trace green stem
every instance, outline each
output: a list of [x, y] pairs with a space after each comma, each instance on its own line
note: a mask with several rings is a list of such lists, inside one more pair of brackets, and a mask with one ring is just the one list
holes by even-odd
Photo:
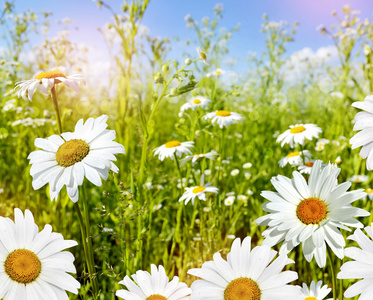
[[336, 274], [334, 270], [334, 261], [331, 253], [329, 252], [331, 251], [328, 247], [327, 249], [327, 253], [330, 269], [330, 270], [332, 277], [332, 282], [333, 300], [337, 300], [337, 293]]
[[175, 164], [176, 164], [178, 171], [180, 179], [181, 187], [180, 192], [181, 190], [181, 194], [183, 191], [183, 182], [182, 178], [183, 180], [182, 173], [180, 167], [179, 161], [177, 156], [175, 151], [174, 156]]
[[54, 85], [51, 89], [52, 96], [53, 100], [54, 107], [56, 112], [57, 118], [59, 129], [59, 133], [62, 134], [62, 126], [60, 114], [59, 109], [56, 93], [55, 88], [55, 86]]

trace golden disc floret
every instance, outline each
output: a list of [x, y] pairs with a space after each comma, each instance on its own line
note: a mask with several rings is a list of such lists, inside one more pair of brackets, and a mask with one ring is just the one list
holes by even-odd
[[229, 116], [232, 114], [228, 111], [224, 110], [220, 110], [216, 112], [216, 116], [220, 116], [225, 117]]
[[152, 295], [146, 298], [146, 300], [167, 300], [167, 298], [163, 296], [158, 294], [153, 294], [155, 295]]
[[224, 300], [260, 300], [261, 296], [261, 291], [259, 288], [258, 284], [256, 282], [249, 278], [242, 277], [233, 280], [229, 283], [224, 292]]
[[313, 197], [302, 200], [300, 203], [299, 203], [296, 210], [296, 214], [299, 220], [303, 223], [307, 225], [312, 224], [318, 224], [325, 219], [326, 219], [327, 215], [327, 206], [325, 202], [317, 198]]
[[17, 249], [10, 253], [7, 257], [4, 264], [5, 271], [12, 280], [23, 284], [27, 284], [32, 282], [36, 280], [41, 272], [41, 263], [39, 259], [36, 254], [29, 250], [25, 249]]
[[313, 297], [309, 296], [311, 297], [307, 297], [303, 300], [319, 300], [317, 298]]
[[167, 142], [165, 145], [166, 148], [173, 148], [181, 145], [181, 143], [179, 141], [175, 140], [173, 141]]
[[307, 129], [303, 126], [296, 126], [290, 129], [290, 133], [295, 134], [300, 133], [306, 130]]
[[52, 70], [54, 71], [46, 72], [42, 72], [38, 74], [35, 78], [38, 79], [50, 79], [59, 77], [63, 77], [66, 78], [66, 75], [61, 72], [58, 70]]
[[200, 104], [201, 102], [201, 100], [199, 99], [194, 99], [193, 102], [195, 104]]
[[308, 167], [313, 167], [314, 163], [312, 162], [307, 162], [304, 164]]
[[293, 157], [295, 157], [299, 155], [301, 153], [298, 151], [294, 151], [296, 152], [292, 152], [287, 155], [288, 158]]
[[204, 191], [205, 189], [205, 187], [201, 186], [197, 186], [199, 187], [196, 187], [191, 191], [196, 194]]
[[68, 167], [74, 164], [83, 160], [88, 154], [90, 149], [88, 144], [84, 141], [79, 139], [73, 139], [68, 141], [61, 145], [57, 151], [56, 155], [56, 159], [59, 165], [63, 167]]

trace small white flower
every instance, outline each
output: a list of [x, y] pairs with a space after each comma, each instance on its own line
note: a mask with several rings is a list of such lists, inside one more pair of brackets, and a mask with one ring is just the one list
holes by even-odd
[[175, 140], [168, 142], [161, 146], [153, 150], [155, 157], [157, 154], [159, 158], [162, 162], [165, 158], [169, 157], [169, 158], [173, 159], [175, 153], [178, 157], [181, 157], [183, 153], [184, 154], [191, 154], [191, 150], [188, 148], [193, 148], [194, 146], [194, 142], [192, 141], [184, 142], [180, 142], [176, 140]]
[[249, 198], [245, 195], [239, 195], [238, 194], [237, 199], [241, 201], [245, 201]]
[[197, 197], [201, 200], [206, 201], [206, 194], [207, 192], [214, 193], [218, 193], [219, 189], [210, 185], [208, 182], [208, 184], [204, 184], [204, 176], [202, 176], [201, 180], [201, 184], [200, 186], [186, 187], [185, 190], [186, 190], [179, 200], [179, 202], [184, 201], [185, 205], [191, 200], [193, 205], [196, 197]]
[[244, 169], [248, 169], [252, 167], [252, 163], [245, 163], [243, 166]]
[[206, 158], [207, 159], [215, 160], [215, 156], [220, 155], [215, 151], [213, 150], [205, 154], [201, 154], [189, 155], [184, 158], [180, 160], [181, 165], [183, 166], [186, 162], [191, 161], [193, 166], [198, 162], [201, 161]]
[[21, 81], [16, 83], [15, 89], [20, 88], [16, 96], [21, 97], [27, 100], [32, 101], [32, 96], [39, 87], [43, 94], [49, 95], [49, 89], [53, 88], [56, 84], [63, 83], [68, 87], [75, 90], [77, 92], [79, 92], [79, 85], [85, 84], [85, 80], [83, 75], [79, 74], [67, 76], [63, 73], [56, 69], [56, 70], [48, 72], [41, 72], [33, 79]]
[[231, 206], [234, 202], [235, 198], [235, 196], [229, 196], [224, 200], [224, 204], [227, 206]]
[[333, 140], [332, 143], [332, 145], [337, 147], [340, 146], [340, 142], [336, 140]]
[[303, 163], [303, 159], [310, 159], [312, 155], [311, 155], [310, 151], [306, 150], [302, 151], [298, 151], [292, 152], [288, 154], [279, 161], [279, 164], [282, 168], [289, 164], [292, 166], [298, 166], [302, 164]]
[[245, 172], [244, 174], [246, 180], [247, 178], [247, 180], [251, 178], [251, 172]]
[[316, 151], [320, 151], [324, 150], [325, 147], [323, 143], [317, 143], [316, 147], [315, 148]]
[[[322, 280], [318, 281], [316, 285], [314, 281], [311, 282], [310, 289], [308, 287], [305, 283], [303, 283], [303, 287], [301, 290], [303, 294], [301, 299], [310, 300], [322, 300], [330, 293], [331, 289], [326, 285], [322, 286], [322, 282]], [[334, 298], [328, 298], [330, 299], [325, 299], [327, 300], [331, 300]]]
[[207, 109], [209, 105], [211, 102], [211, 100], [205, 97], [201, 96], [197, 96], [190, 98], [185, 104], [181, 106], [180, 111], [183, 112], [188, 109], [192, 109], [193, 111], [198, 108], [200, 108]]
[[211, 175], [211, 170], [210, 169], [206, 169], [204, 172], [204, 174], [208, 176]]
[[254, 192], [250, 189], [248, 189], [246, 193], [249, 195], [253, 195]]
[[373, 198], [373, 189], [371, 188], [366, 189], [364, 192], [368, 195], [366, 196], [370, 199], [368, 200], [372, 200]]
[[214, 126], [214, 124], [218, 124], [220, 128], [227, 127], [232, 124], [236, 123], [241, 120], [242, 120], [242, 116], [238, 113], [232, 112], [225, 110], [220, 110], [213, 112], [209, 113], [204, 116], [203, 117], [204, 120], [211, 119], [211, 122]]
[[334, 163], [338, 164], [342, 163], [342, 160], [340, 156], [339, 156], [335, 159]]
[[233, 170], [232, 170], [230, 174], [232, 175], [230, 176], [237, 176], [239, 174], [240, 170], [239, 169], [235, 169]]
[[292, 149], [297, 144], [304, 145], [306, 139], [311, 140], [314, 138], [318, 138], [319, 132], [320, 134], [323, 130], [316, 125], [314, 124], [297, 124], [295, 125], [291, 125], [290, 128], [283, 133], [279, 135], [276, 141], [277, 142], [281, 142], [281, 148], [282, 146], [283, 148], [284, 144], [289, 144]]
[[207, 57], [204, 51], [202, 51], [200, 47], [197, 47], [196, 50], [198, 54], [202, 59], [202, 60], [206, 65], [210, 65], [209, 64], [207, 61]]
[[217, 69], [211, 73], [213, 76], [220, 76], [226, 73], [225, 72], [223, 69], [217, 68], [219, 69]]
[[368, 181], [369, 177], [365, 175], [354, 175], [346, 180], [348, 180], [348, 181], [356, 183], [360, 183]]

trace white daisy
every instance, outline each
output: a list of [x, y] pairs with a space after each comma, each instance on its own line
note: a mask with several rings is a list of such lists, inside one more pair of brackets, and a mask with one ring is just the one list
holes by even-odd
[[373, 253], [373, 237], [372, 222], [371, 226], [365, 227], [365, 231], [369, 234], [369, 239], [360, 229], [356, 229], [354, 233], [347, 238], [356, 242], [357, 242], [361, 249], [354, 247], [345, 248], [345, 255], [355, 261], [346, 261], [341, 267], [341, 271], [337, 275], [337, 279], [358, 279], [362, 278], [362, 280], [350, 286], [344, 293], [344, 297], [349, 298], [354, 297], [359, 294], [361, 294], [358, 299], [371, 299], [373, 292], [373, 265], [372, 261]]
[[205, 154], [201, 154], [189, 155], [184, 158], [180, 160], [181, 165], [184, 165], [186, 162], [191, 161], [192, 161], [192, 165], [194, 165], [198, 162], [206, 158], [207, 159], [215, 160], [215, 156], [220, 155], [215, 151], [213, 150]]
[[80, 119], [76, 124], [74, 132], [65, 132], [60, 135], [53, 135], [47, 138], [36, 138], [35, 145], [43, 150], [34, 151], [28, 156], [31, 166], [30, 173], [33, 178], [32, 184], [35, 190], [39, 189], [49, 182], [50, 196], [52, 200], [57, 198], [60, 191], [65, 184], [66, 186], [68, 195], [73, 202], [77, 202], [79, 197], [78, 187], [83, 184], [84, 177], [97, 186], [102, 186], [101, 178], [107, 181], [109, 169], [117, 173], [119, 169], [111, 162], [116, 160], [114, 154], [125, 153], [124, 147], [120, 144], [113, 141], [116, 135], [115, 130], [106, 130], [108, 116], [103, 115], [95, 119], [89, 118], [83, 125], [83, 119]]
[[370, 199], [368, 200], [372, 200], [373, 198], [373, 189], [371, 188], [366, 189], [364, 192], [368, 195], [366, 196]]
[[235, 196], [229, 196], [224, 200], [224, 204], [225, 206], [229, 206], [233, 205], [233, 204], [235, 200]]
[[298, 278], [298, 274], [293, 271], [288, 271], [280, 272], [285, 266], [293, 262], [286, 254], [282, 254], [271, 263], [277, 252], [273, 250], [267, 245], [258, 246], [251, 250], [251, 237], [247, 237], [241, 242], [240, 238], [235, 239], [231, 247], [231, 251], [227, 256], [227, 261], [222, 258], [220, 253], [215, 253], [212, 261], [205, 262], [201, 268], [195, 268], [188, 271], [189, 274], [203, 278], [205, 280], [196, 280], [191, 284], [192, 293], [189, 300], [233, 300], [250, 299], [254, 300], [265, 299], [278, 299], [280, 295], [287, 300], [299, 300], [301, 296], [301, 292], [299, 287], [286, 284]]
[[211, 101], [211, 100], [205, 97], [201, 96], [196, 96], [188, 100], [188, 102], [181, 106], [180, 111], [183, 112], [188, 109], [192, 109], [193, 111], [197, 108], [200, 108], [207, 109]]
[[245, 163], [243, 166], [244, 169], [248, 169], [252, 167], [252, 163]]
[[320, 134], [323, 130], [316, 125], [314, 124], [297, 124], [295, 125], [291, 125], [290, 128], [283, 133], [278, 136], [276, 142], [281, 142], [281, 148], [282, 146], [283, 148], [284, 144], [289, 144], [292, 149], [297, 144], [304, 145], [305, 141], [305, 139], [311, 140], [315, 137], [316, 138], [318, 138], [319, 132]]
[[[303, 283], [302, 294], [302, 300], [322, 300], [330, 293], [331, 289], [326, 285], [322, 286], [322, 282], [322, 280], [318, 281], [316, 285], [314, 281], [311, 282], [310, 289], [308, 287], [305, 283]], [[331, 300], [334, 298], [329, 298], [325, 300]]]
[[365, 175], [354, 175], [346, 180], [348, 180], [348, 181], [356, 183], [361, 183], [365, 182], [369, 180], [369, 177]]
[[224, 74], [225, 74], [225, 70], [224, 70], [220, 68], [217, 69], [211, 73], [211, 75], [216, 76], [220, 76]]
[[38, 227], [34, 222], [33, 214], [27, 209], [24, 214], [17, 207], [14, 211], [15, 220], [14, 222], [8, 218], [0, 217], [0, 299], [9, 300], [15, 300], [54, 299], [63, 300], [68, 299], [66, 291], [77, 294], [80, 287], [80, 283], [66, 272], [76, 273], [74, 263], [74, 256], [69, 252], [61, 251], [77, 245], [77, 242], [70, 240], [64, 240], [61, 234], [52, 232], [52, 227], [48, 223], [41, 232], [38, 232]]
[[256, 224], [270, 226], [262, 233], [265, 238], [264, 244], [272, 246], [284, 241], [279, 253], [288, 252], [301, 243], [306, 260], [310, 262], [314, 256], [319, 267], [324, 267], [326, 263], [326, 242], [338, 258], [342, 259], [345, 241], [338, 228], [350, 230], [345, 226], [364, 227], [355, 217], [367, 216], [371, 214], [363, 209], [352, 207], [351, 203], [366, 196], [362, 189], [346, 192], [351, 185], [350, 181], [338, 185], [337, 179], [340, 169], [330, 164], [323, 168], [321, 161], [317, 160], [313, 167], [307, 184], [305, 179], [299, 172], [293, 171], [293, 180], [281, 175], [273, 177], [271, 181], [277, 192], [264, 191], [260, 194], [271, 202], [263, 203], [263, 210], [271, 213], [257, 219]]
[[198, 54], [202, 60], [206, 65], [209, 65], [208, 60], [207, 62], [207, 57], [204, 51], [201, 51], [203, 50], [199, 47], [197, 47], [196, 50]]
[[186, 187], [185, 190], [186, 190], [179, 200], [179, 202], [186, 200], [185, 201], [185, 205], [191, 200], [193, 205], [196, 197], [197, 197], [201, 200], [206, 201], [206, 192], [214, 193], [218, 193], [219, 189], [210, 185], [210, 183], [204, 184], [204, 175], [202, 175], [201, 180], [201, 184], [200, 186]]
[[158, 158], [162, 161], [166, 158], [168, 157], [172, 159], [173, 159], [175, 153], [178, 157], [181, 157], [183, 153], [184, 154], [190, 154], [192, 153], [190, 149], [188, 148], [193, 148], [194, 146], [194, 142], [192, 141], [184, 142], [180, 142], [176, 140], [174, 140], [168, 142], [161, 146], [153, 150], [154, 151], [154, 155], [158, 155]]
[[151, 273], [140, 270], [132, 275], [133, 281], [127, 275], [119, 284], [125, 285], [128, 290], [120, 290], [116, 291], [116, 296], [126, 300], [188, 300], [191, 293], [191, 289], [183, 282], [179, 282], [179, 278], [175, 275], [170, 282], [166, 274], [163, 266], [158, 266], [158, 269], [153, 263], [151, 266]]
[[50, 93], [48, 89], [51, 89], [54, 85], [62, 82], [63, 83], [70, 88], [74, 89], [75, 91], [79, 92], [79, 84], [85, 84], [85, 80], [83, 74], [78, 74], [67, 76], [63, 73], [56, 69], [52, 71], [48, 72], [42, 72], [33, 79], [21, 81], [16, 83], [15, 88], [20, 88], [16, 96], [32, 101], [32, 97], [35, 92], [39, 87], [43, 94], [48, 95]]
[[233, 170], [232, 170], [230, 174], [232, 175], [230, 176], [234, 176], [233, 177], [238, 175], [240, 172], [240, 170], [239, 169], [235, 169]]
[[364, 159], [367, 158], [366, 165], [368, 170], [373, 170], [373, 151], [371, 151], [373, 147], [373, 136], [372, 132], [373, 112], [373, 95], [370, 95], [365, 98], [363, 102], [355, 102], [351, 105], [357, 108], [365, 110], [364, 112], [358, 112], [356, 115], [354, 120], [355, 122], [353, 129], [355, 131], [362, 130], [350, 139], [351, 148], [353, 149], [363, 146], [360, 152], [360, 156]]
[[238, 113], [232, 112], [225, 110], [220, 110], [213, 112], [209, 113], [204, 116], [203, 117], [204, 120], [211, 119], [212, 124], [218, 124], [220, 128], [227, 127], [232, 124], [242, 120], [242, 116]]
[[298, 151], [292, 152], [288, 154], [279, 161], [279, 163], [280, 167], [284, 167], [288, 164], [290, 164], [292, 166], [298, 166], [302, 164], [303, 162], [303, 158], [306, 159], [306, 158], [310, 159], [312, 155], [311, 155], [310, 151], [306, 150], [302, 151]]
[[[301, 174], [310, 174], [313, 166], [315, 162], [315, 160], [311, 159], [307, 159], [305, 163], [303, 164], [305, 165], [302, 165], [298, 166], [298, 169]], [[323, 164], [321, 165], [325, 166], [327, 165]]]

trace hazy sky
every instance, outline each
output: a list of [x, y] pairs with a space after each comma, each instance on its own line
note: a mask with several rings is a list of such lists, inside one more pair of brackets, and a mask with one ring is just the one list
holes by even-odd
[[[297, 21], [301, 22], [294, 42], [289, 44], [288, 49], [289, 54], [307, 47], [316, 50], [321, 47], [333, 44], [329, 37], [321, 35], [315, 28], [321, 23], [328, 26], [336, 22], [330, 11], [336, 9], [341, 16], [341, 7], [349, 2], [336, 0], [224, 0], [220, 1], [210, 0], [150, 0], [149, 6], [142, 24], [148, 27], [151, 35], [163, 37], [167, 36], [172, 37], [178, 36], [183, 41], [194, 36], [193, 30], [186, 28], [185, 15], [190, 14], [195, 20], [200, 21], [203, 16], [213, 17], [213, 7], [218, 3], [223, 3], [225, 11], [220, 25], [232, 29], [236, 24], [241, 23], [240, 30], [233, 35], [230, 46], [231, 54], [243, 58], [247, 56], [248, 51], [260, 52], [264, 50], [264, 36], [260, 31], [263, 13], [267, 13], [270, 20], [278, 21], [285, 20], [291, 23]], [[90, 45], [101, 51], [104, 51], [103, 40], [97, 29], [109, 21], [111, 14], [105, 9], [98, 10], [96, 3], [90, 0], [66, 0], [62, 1], [40, 0], [15, 0], [17, 12], [30, 8], [37, 12], [41, 10], [51, 11], [53, 15], [52, 29], [51, 36], [61, 29], [55, 21], [67, 17], [73, 20], [73, 25], [77, 26], [80, 30], [73, 30], [70, 36], [72, 40]], [[353, 0], [350, 7], [361, 11], [360, 18], [368, 18], [373, 19], [373, 0]], [[121, 0], [107, 0], [113, 9], [120, 12]], [[174, 44], [175, 51], [170, 54], [175, 56], [180, 55], [182, 42]], [[34, 36], [31, 41], [36, 44], [41, 42], [41, 37]]]

